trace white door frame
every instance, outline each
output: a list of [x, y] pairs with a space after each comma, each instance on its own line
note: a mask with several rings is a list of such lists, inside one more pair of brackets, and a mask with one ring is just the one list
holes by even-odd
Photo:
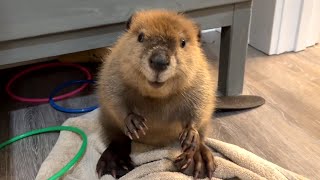
[[297, 38], [294, 51], [300, 51], [310, 46], [312, 46], [319, 42], [320, 38], [320, 0], [303, 0], [301, 9], [298, 29]]
[[251, 24], [250, 44], [260, 50], [270, 55], [273, 54], [279, 54], [291, 51], [301, 51], [308, 47], [320, 42], [320, 0], [254, 0], [253, 3], [252, 26]]

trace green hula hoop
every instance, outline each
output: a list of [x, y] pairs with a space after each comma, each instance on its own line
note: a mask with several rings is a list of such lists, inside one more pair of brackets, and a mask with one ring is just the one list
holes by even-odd
[[86, 134], [81, 130], [75, 127], [69, 126], [53, 126], [55, 127], [51, 127], [30, 131], [26, 133], [22, 134], [0, 144], [0, 150], [7, 146], [8, 145], [13, 143], [17, 141], [25, 138], [31, 136], [44, 133], [59, 131], [70, 131], [76, 133], [80, 135], [83, 141], [83, 142], [79, 150], [73, 159], [72, 159], [60, 170], [48, 179], [49, 180], [55, 180], [59, 178], [65, 174], [72, 166], [76, 164], [83, 155], [85, 153], [88, 141], [87, 138]]

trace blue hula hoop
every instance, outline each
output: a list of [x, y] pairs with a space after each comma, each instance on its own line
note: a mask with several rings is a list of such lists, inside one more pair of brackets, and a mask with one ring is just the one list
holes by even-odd
[[76, 109], [69, 108], [65, 108], [56, 104], [53, 98], [54, 97], [55, 97], [57, 93], [61, 91], [63, 89], [74, 84], [92, 83], [95, 83], [95, 81], [91, 80], [72, 80], [74, 81], [69, 81], [62, 84], [56, 87], [50, 95], [49, 100], [50, 105], [55, 109], [62, 112], [69, 113], [83, 113], [92, 111], [99, 107], [97, 106], [99, 105], [84, 108]]

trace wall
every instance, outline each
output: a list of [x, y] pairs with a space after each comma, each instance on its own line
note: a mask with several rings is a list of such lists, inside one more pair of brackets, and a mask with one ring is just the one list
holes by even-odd
[[253, 3], [252, 18], [250, 36], [250, 45], [270, 55], [275, 54], [280, 54], [285, 52], [302, 50], [319, 42], [320, 26], [320, 0], [254, 0]]

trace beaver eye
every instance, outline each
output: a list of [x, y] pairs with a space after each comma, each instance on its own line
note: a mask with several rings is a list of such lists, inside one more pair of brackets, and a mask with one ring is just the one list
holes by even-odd
[[181, 47], [184, 48], [186, 44], [186, 42], [183, 38], [183, 40], [181, 40]]
[[140, 33], [138, 37], [138, 40], [139, 42], [143, 42], [144, 40], [144, 33]]

